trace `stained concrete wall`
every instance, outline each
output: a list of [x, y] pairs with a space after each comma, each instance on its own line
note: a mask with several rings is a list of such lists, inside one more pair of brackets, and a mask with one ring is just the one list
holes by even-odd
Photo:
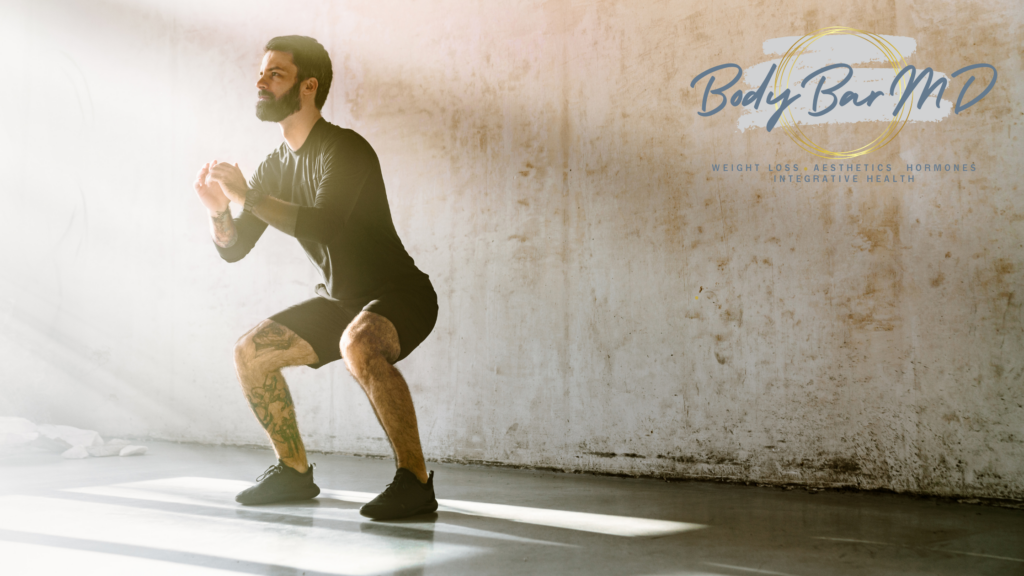
[[[6, 0], [0, 22], [4, 59], [2, 167], [0, 318], [0, 413], [123, 435], [230, 444], [266, 444], [234, 381], [231, 352], [235, 339], [262, 318], [310, 295], [318, 277], [294, 240], [270, 230], [246, 260], [227, 266], [215, 254], [190, 181], [203, 161], [237, 161], [248, 174], [281, 139], [277, 128], [253, 118], [254, 83], [264, 41], [277, 34], [300, 33], [318, 37], [333, 55], [336, 78], [324, 115], [366, 136], [379, 153], [397, 228], [415, 260], [434, 279], [442, 310], [434, 334], [400, 367], [411, 383], [428, 458], [618, 473], [864, 487], [937, 494], [1024, 497], [1024, 329], [1019, 292], [1024, 271], [1024, 200], [1021, 195], [1022, 10], [1018, 2], [683, 2], [97, 2]], [[798, 36], [833, 24], [917, 39], [913, 63], [947, 72], [978, 61], [996, 65], [1000, 78], [984, 102], [943, 122], [912, 123], [869, 160], [903, 173], [908, 162], [975, 163], [977, 171], [918, 175], [913, 185], [778, 185], [765, 172], [715, 173], [712, 163], [822, 163], [777, 131], [737, 131], [738, 108], [700, 118], [701, 93], [689, 81], [711, 65], [765, 61], [762, 44], [771, 37]], [[317, 371], [299, 367], [288, 373], [308, 448], [387, 455], [387, 444], [363, 395], [339, 362]], [[818, 131], [820, 138], [871, 139], [877, 123]]]

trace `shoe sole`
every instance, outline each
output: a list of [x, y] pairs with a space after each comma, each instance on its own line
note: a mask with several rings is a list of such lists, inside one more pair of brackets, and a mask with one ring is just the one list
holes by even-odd
[[368, 518], [375, 520], [389, 520], [405, 518], [423, 514], [432, 513], [438, 509], [438, 504], [436, 499], [432, 502], [427, 504], [422, 507], [411, 512], [403, 513], [396, 515], [382, 514], [371, 515], [372, 511], [369, 514], [360, 509], [360, 514]]
[[259, 505], [290, 501], [298, 501], [312, 499], [320, 494], [320, 489], [316, 485], [311, 488], [301, 492], [294, 492], [282, 495], [277, 495], [274, 499], [251, 501], [239, 501], [236, 497], [236, 502], [243, 505]]

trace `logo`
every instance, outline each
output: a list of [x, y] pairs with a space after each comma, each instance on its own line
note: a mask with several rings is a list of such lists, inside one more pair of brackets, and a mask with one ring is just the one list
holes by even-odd
[[[958, 114], [978, 103], [992, 90], [999, 75], [993, 65], [981, 63], [966, 65], [951, 74], [949, 78], [929, 67], [921, 71], [905, 60], [916, 48], [916, 42], [910, 38], [879, 35], [851, 28], [836, 26], [822, 29], [797, 39], [787, 38], [773, 39], [764, 43], [765, 54], [778, 54], [783, 46], [787, 46], [779, 59], [757, 65], [748, 70], [748, 76], [759, 78], [767, 66], [767, 72], [759, 84], [747, 83], [753, 89], [729, 91], [744, 78], [744, 69], [736, 64], [723, 64], [708, 69], [696, 76], [690, 84], [692, 88], [705, 81], [699, 116], [713, 116], [729, 106], [745, 108], [739, 124], [740, 131], [764, 125], [768, 132], [779, 126], [802, 149], [818, 157], [834, 160], [848, 160], [876, 151], [892, 141], [909, 121], [939, 121], [948, 117], [950, 110]], [[826, 124], [846, 124], [856, 122], [886, 122], [885, 128], [870, 141], [850, 149], [832, 150], [812, 139], [805, 130], [807, 126]], [[953, 79], [965, 78], [954, 106], [941, 98]], [[975, 75], [987, 70], [992, 77], [982, 89], [974, 85]], [[883, 66], [854, 68], [853, 64], [879, 64]], [[723, 85], [716, 74], [731, 79]]]

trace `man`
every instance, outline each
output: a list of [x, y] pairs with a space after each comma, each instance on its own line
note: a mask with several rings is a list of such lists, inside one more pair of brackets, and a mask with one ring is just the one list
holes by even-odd
[[[379, 520], [436, 511], [432, 472], [428, 475], [421, 449], [414, 408], [407, 384], [393, 364], [409, 355], [432, 331], [437, 315], [437, 298], [427, 275], [418, 269], [398, 238], [390, 213], [378, 158], [369, 144], [354, 131], [331, 124], [320, 115], [332, 81], [331, 59], [323, 46], [310, 37], [286, 36], [272, 39], [266, 45], [258, 80], [257, 118], [280, 125], [285, 142], [265, 159], [247, 183], [238, 166], [214, 161], [202, 167], [193, 186], [210, 214], [214, 243], [224, 261], [236, 262], [251, 250], [268, 225], [297, 238], [325, 280], [316, 289], [318, 296], [268, 317], [242, 337], [235, 346], [235, 368], [245, 395], [273, 445], [280, 461], [257, 479], [258, 483], [238, 494], [235, 500], [245, 505], [314, 498], [319, 495], [297, 426], [294, 405], [280, 368], [305, 364], [315, 369], [341, 358], [362, 387], [393, 447], [398, 469], [389, 488], [361, 508], [361, 514]], [[230, 201], [244, 207], [238, 219], [231, 218]]]

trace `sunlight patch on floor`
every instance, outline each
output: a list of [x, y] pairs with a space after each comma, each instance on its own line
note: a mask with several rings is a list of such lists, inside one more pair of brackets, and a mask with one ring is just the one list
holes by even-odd
[[238, 572], [145, 558], [85, 550], [81, 550], [42, 545], [0, 541], [0, 555], [3, 559], [4, 573], [20, 576], [50, 576], [58, 574], [87, 574], [91, 572], [108, 576], [238, 576]]
[[378, 533], [362, 533], [356, 524], [350, 531], [319, 527], [313, 518], [302, 524], [257, 521], [245, 518], [229, 518], [156, 510], [131, 506], [32, 496], [0, 496], [0, 529], [17, 532], [171, 551], [335, 574], [351, 574], [358, 575], [400, 570], [429, 563], [437, 565], [448, 560], [482, 553], [484, 548], [435, 542], [430, 539], [383, 537]]
[[[439, 512], [451, 512], [542, 526], [627, 537], [649, 537], [670, 535], [705, 528], [702, 524], [518, 506], [446, 499], [439, 499]], [[235, 494], [251, 484], [247, 482], [222, 479], [184, 477], [70, 490], [80, 493], [222, 507], [238, 508], [233, 499]], [[326, 489], [321, 491], [321, 499], [331, 499], [360, 504], [367, 502], [377, 495], [373, 493]], [[360, 519], [357, 509], [335, 509], [335, 514], [345, 518]], [[306, 505], [289, 507], [285, 513], [315, 509]], [[281, 506], [255, 508], [279, 512]], [[320, 506], [316, 510], [317, 515], [325, 514]]]
[[[65, 492], [126, 499], [257, 512], [297, 517], [363, 523], [372, 521], [358, 514], [358, 506], [337, 506], [338, 501], [356, 504], [367, 502], [376, 495], [368, 493], [326, 490], [315, 500], [253, 507], [242, 507], [234, 501], [234, 495], [252, 483], [241, 481], [194, 477], [182, 477], [66, 490]], [[411, 519], [394, 524], [406, 529], [540, 545], [567, 547], [572, 545], [523, 537], [449, 523], [429, 521], [415, 522]]]

